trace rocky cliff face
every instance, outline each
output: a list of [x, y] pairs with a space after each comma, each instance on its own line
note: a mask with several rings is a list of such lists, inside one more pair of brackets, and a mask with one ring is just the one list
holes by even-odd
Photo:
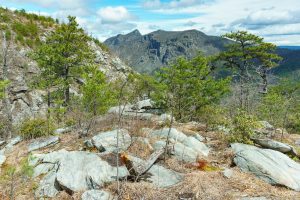
[[[0, 23], [0, 50], [0, 65], [1, 67], [0, 74], [2, 78], [4, 73], [3, 67], [4, 65], [4, 52], [7, 48], [7, 60], [6, 64], [7, 72], [7, 77], [10, 82], [6, 92], [7, 92], [7, 99], [0, 102], [0, 117], [7, 118], [5, 113], [9, 112], [11, 115], [11, 122], [16, 125], [23, 120], [35, 116], [42, 115], [46, 112], [45, 91], [33, 89], [30, 84], [32, 79], [40, 73], [39, 67], [35, 61], [31, 59], [30, 54], [36, 46], [29, 46], [26, 41], [38, 40], [43, 41], [50, 30], [52, 30], [59, 24], [54, 24], [50, 26], [46, 26], [38, 20], [28, 19], [28, 14], [22, 14], [2, 9], [0, 12], [0, 19], [5, 16], [7, 20]], [[107, 75], [109, 82], [120, 78], [125, 78], [128, 73], [133, 70], [127, 66], [117, 57], [104, 50], [97, 44], [94, 42], [89, 43], [96, 54], [95, 63], [99, 66], [99, 70], [103, 71], [105, 75]], [[35, 27], [36, 36], [33, 36], [26, 32], [25, 25], [23, 26], [19, 24], [26, 24], [29, 28], [30, 26]], [[4, 37], [5, 33], [11, 37], [9, 38]], [[20, 38], [23, 33], [22, 40]]]
[[224, 45], [228, 43], [228, 40], [219, 37], [209, 36], [197, 30], [191, 30], [179, 32], [164, 31], [160, 30], [142, 36], [138, 30], [135, 30], [127, 35], [120, 35], [107, 39], [104, 43], [114, 52], [129, 65], [138, 71], [141, 72], [151, 73], [156, 69], [168, 64], [178, 56], [183, 56], [189, 58], [194, 57], [199, 51], [206, 55], [211, 55], [220, 52], [220, 50], [224, 49]]

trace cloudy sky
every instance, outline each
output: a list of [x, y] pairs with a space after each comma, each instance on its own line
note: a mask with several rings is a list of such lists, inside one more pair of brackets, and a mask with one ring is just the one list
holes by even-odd
[[24, 8], [25, 10], [51, 16], [62, 20], [69, 15], [73, 15], [77, 16], [79, 24], [83, 27], [90, 33], [102, 40], [120, 33], [125, 34], [137, 28], [143, 34], [149, 33], [158, 29], [169, 30], [178, 30], [197, 29], [211, 35], [220, 35], [224, 33], [236, 30], [246, 30], [264, 37], [267, 41], [276, 43], [278, 45], [300, 45], [300, 0], [0, 0], [0, 6], [15, 9], [20, 9]]

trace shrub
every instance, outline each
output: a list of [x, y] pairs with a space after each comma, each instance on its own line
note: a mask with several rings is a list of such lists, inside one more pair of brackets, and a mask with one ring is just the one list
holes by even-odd
[[46, 119], [40, 118], [35, 118], [37, 119], [33, 119], [25, 120], [22, 124], [20, 130], [20, 132], [21, 136], [25, 139], [29, 139], [38, 138], [43, 136], [52, 135], [54, 131], [54, 126], [52, 122]]
[[230, 132], [229, 137], [228, 139], [230, 143], [238, 142], [239, 143], [252, 144], [251, 137], [255, 135], [254, 129], [258, 127], [259, 125], [254, 116], [251, 115], [246, 113], [245, 111], [238, 111], [238, 112], [233, 119], [232, 124], [233, 127], [231, 131]]
[[34, 169], [33, 166], [29, 165], [29, 159], [30, 158], [26, 157], [21, 161], [21, 174], [25, 177], [30, 178], [32, 177], [34, 173]]

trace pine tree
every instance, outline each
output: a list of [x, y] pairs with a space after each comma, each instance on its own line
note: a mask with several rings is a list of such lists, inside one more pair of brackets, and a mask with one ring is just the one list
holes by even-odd
[[238, 31], [223, 35], [223, 37], [228, 39], [232, 41], [228, 46], [226, 51], [220, 53], [219, 59], [223, 61], [226, 66], [232, 69], [237, 77], [240, 89], [239, 100], [240, 108], [247, 110], [249, 105], [248, 99], [249, 97], [249, 83], [254, 82], [254, 74], [258, 73], [263, 80], [263, 84], [262, 93], [266, 93], [268, 84], [267, 79], [267, 74], [270, 69], [276, 66], [281, 59], [275, 52], [276, 48], [274, 44], [264, 42], [262, 37], [257, 36], [249, 33], [245, 31]]
[[212, 75], [212, 70], [209, 66], [209, 59], [200, 55], [189, 61], [183, 58], [179, 58], [174, 64], [169, 67], [163, 68], [158, 77], [162, 84], [160, 88], [166, 90], [160, 94], [160, 101], [165, 108], [170, 108], [172, 111], [176, 119], [185, 121], [196, 117], [204, 106], [211, 105], [219, 101], [224, 94], [229, 91], [230, 78], [216, 80]]
[[88, 112], [92, 112], [94, 116], [105, 113], [108, 109], [108, 108], [116, 103], [116, 94], [111, 90], [110, 83], [108, 83], [104, 74], [95, 67], [91, 67], [89, 71], [85, 73], [83, 77], [84, 77], [85, 82], [81, 88], [82, 92], [83, 95], [82, 100], [84, 107]]
[[42, 77], [44, 81], [44, 86], [49, 89], [54, 86], [57, 86], [63, 89], [64, 98], [64, 105], [68, 106], [70, 102], [70, 86], [75, 80], [79, 78], [84, 69], [88, 66], [94, 61], [95, 55], [89, 46], [90, 38], [87, 34], [84, 33], [83, 29], [79, 27], [75, 17], [68, 16], [69, 21], [68, 23], [59, 25], [46, 39], [46, 42], [41, 45], [35, 52], [34, 57], [37, 62], [42, 70]]

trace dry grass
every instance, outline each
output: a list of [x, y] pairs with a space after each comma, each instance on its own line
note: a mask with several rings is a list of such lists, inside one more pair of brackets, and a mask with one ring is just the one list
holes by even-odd
[[[128, 182], [122, 182], [121, 187], [120, 199], [129, 200], [138, 200], [143, 199], [148, 200], [171, 200], [186, 197], [193, 199], [203, 199], [207, 200], [211, 199], [215, 200], [222, 199], [222, 200], [239, 199], [242, 197], [253, 197], [264, 196], [271, 200], [292, 199], [300, 199], [300, 194], [296, 192], [283, 187], [272, 186], [258, 179], [254, 176], [250, 174], [240, 172], [238, 168], [232, 168], [234, 172], [233, 176], [229, 179], [224, 177], [221, 169], [230, 168], [232, 164], [233, 152], [228, 148], [228, 144], [221, 133], [203, 131], [203, 125], [194, 123], [180, 124], [175, 124], [174, 126], [188, 135], [197, 133], [210, 139], [204, 142], [211, 147], [210, 155], [204, 159], [211, 167], [216, 167], [217, 171], [208, 172], [192, 167], [191, 163], [186, 163], [179, 161], [173, 157], [169, 157], [166, 161], [160, 160], [159, 163], [167, 168], [171, 169], [180, 173], [185, 174], [182, 182], [172, 187], [166, 188], [157, 188], [150, 183], [146, 182], [140, 182], [136, 183]], [[11, 180], [5, 176], [8, 166], [17, 166], [18, 170], [23, 159], [28, 156], [27, 147], [31, 141], [23, 141], [11, 153], [7, 155], [7, 160], [3, 166], [0, 176], [0, 200], [4, 200], [9, 199], [10, 187]], [[38, 184], [40, 177], [34, 179], [25, 179], [23, 176], [19, 175], [14, 178], [15, 200], [29, 200], [34, 199], [34, 191]], [[83, 142], [86, 138], [80, 138], [76, 132], [60, 135], [60, 143], [54, 146], [37, 151], [34, 153], [45, 153], [58, 150], [63, 148], [70, 151], [79, 150], [83, 147]], [[162, 126], [151, 121], [131, 119], [122, 119], [121, 128], [127, 128], [133, 137], [147, 137], [148, 132], [141, 128], [158, 129]], [[99, 132], [111, 130], [117, 128], [117, 120], [115, 116], [109, 116], [96, 119], [90, 132], [88, 138]], [[149, 157], [153, 151], [149, 146], [138, 140], [134, 139], [130, 147], [126, 153], [145, 159]], [[60, 192], [58, 196], [52, 199], [59, 200], [80, 200], [82, 192], [78, 192], [71, 196], [64, 192]], [[114, 182], [104, 188], [116, 195], [117, 184]], [[291, 143], [300, 138], [299, 135], [286, 135], [285, 140]], [[113, 164], [115, 161], [104, 157], [102, 158]], [[156, 140], [151, 138], [150, 143], [153, 144]]]

